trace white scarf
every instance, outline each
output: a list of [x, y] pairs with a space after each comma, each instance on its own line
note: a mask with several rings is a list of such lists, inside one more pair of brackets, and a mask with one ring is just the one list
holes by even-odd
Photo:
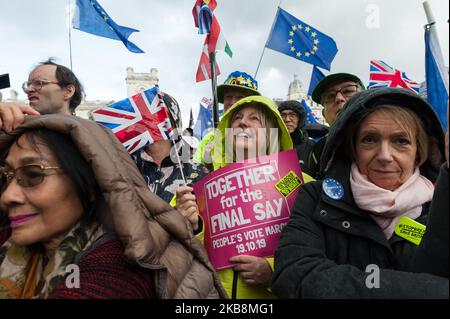
[[425, 177], [420, 174], [419, 168], [416, 168], [414, 174], [396, 190], [392, 191], [381, 188], [369, 181], [367, 176], [361, 174], [356, 164], [352, 162], [350, 177], [350, 183], [355, 202], [359, 208], [369, 211], [370, 215], [381, 228], [387, 239], [391, 238], [398, 220], [404, 216], [408, 216], [412, 219], [418, 218], [421, 214], [423, 204], [432, 200], [434, 189], [433, 184]]

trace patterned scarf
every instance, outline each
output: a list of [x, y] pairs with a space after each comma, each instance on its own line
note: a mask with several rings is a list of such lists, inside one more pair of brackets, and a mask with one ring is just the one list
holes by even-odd
[[[67, 274], [66, 267], [74, 262], [77, 255], [84, 251], [89, 250], [93, 243], [104, 234], [103, 228], [97, 224], [86, 225], [82, 223], [77, 223], [65, 237], [56, 250], [53, 256], [48, 260], [42, 247], [20, 246], [12, 242], [11, 238], [6, 241], [0, 248], [0, 299], [18, 299], [47, 298], [58, 284], [62, 282]], [[47, 258], [47, 262], [43, 261]]]
[[423, 204], [432, 200], [434, 189], [433, 184], [425, 177], [420, 174], [419, 168], [416, 169], [413, 175], [398, 188], [392, 191], [381, 188], [369, 181], [366, 176], [361, 174], [356, 164], [352, 163], [350, 178], [351, 187], [355, 202], [359, 208], [369, 211], [370, 215], [381, 228], [387, 239], [391, 238], [397, 223], [404, 215], [414, 219], [418, 218], [421, 214]]

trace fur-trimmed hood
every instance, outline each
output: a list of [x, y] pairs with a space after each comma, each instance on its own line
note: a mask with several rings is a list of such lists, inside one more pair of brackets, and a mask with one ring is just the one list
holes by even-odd
[[72, 116], [56, 115], [44, 115], [42, 116], [27, 116], [24, 123], [11, 133], [0, 133], [0, 152], [5, 152], [20, 135], [29, 129], [44, 128], [70, 135], [81, 154], [91, 166], [103, 194], [106, 204], [102, 212], [123, 244], [126, 257], [131, 261], [152, 271], [154, 275], [154, 284], [158, 298], [217, 298], [226, 296], [203, 247], [199, 240], [193, 236], [191, 225], [180, 213], [150, 191], [132, 159], [120, 142], [110, 130], [93, 122]]

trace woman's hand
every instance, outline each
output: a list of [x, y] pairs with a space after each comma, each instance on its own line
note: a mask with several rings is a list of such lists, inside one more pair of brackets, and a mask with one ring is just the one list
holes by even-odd
[[176, 193], [176, 208], [184, 217], [188, 219], [191, 224], [194, 231], [198, 230], [199, 216], [199, 210], [196, 202], [196, 198], [193, 193], [193, 188], [186, 186], [180, 186]]
[[238, 271], [245, 282], [250, 285], [255, 286], [260, 286], [268, 289], [271, 285], [272, 277], [272, 270], [269, 265], [265, 258], [243, 255], [231, 257], [229, 261], [236, 264], [233, 268], [233, 270]]

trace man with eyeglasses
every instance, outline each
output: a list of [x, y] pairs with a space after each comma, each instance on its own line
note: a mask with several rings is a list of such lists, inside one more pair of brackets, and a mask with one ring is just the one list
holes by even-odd
[[7, 132], [11, 131], [22, 123], [25, 115], [54, 114], [61, 114], [74, 115], [76, 107], [81, 103], [84, 94], [82, 85], [72, 71], [64, 66], [57, 64], [51, 59], [41, 63], [29, 74], [28, 81], [24, 82], [22, 87], [28, 98], [29, 102], [29, 106], [23, 105], [16, 103], [0, 103], [0, 128]]
[[[344, 106], [349, 99], [358, 92], [365, 90], [364, 83], [355, 75], [347, 73], [335, 73], [327, 76], [320, 81], [315, 88], [312, 94], [312, 100], [317, 103], [323, 106], [322, 114], [330, 127], [333, 125]], [[326, 140], [326, 136], [325, 136], [315, 144], [308, 160], [308, 166], [311, 170], [312, 176], [317, 179], [320, 179], [320, 166], [319, 168], [320, 159]]]
[[306, 118], [307, 114], [305, 109], [300, 102], [293, 100], [290, 100], [279, 103], [278, 110], [289, 132], [298, 156], [299, 161], [302, 171], [310, 175], [310, 169], [308, 166], [308, 159], [315, 143], [315, 141], [309, 138], [307, 132], [303, 130], [306, 123]]

